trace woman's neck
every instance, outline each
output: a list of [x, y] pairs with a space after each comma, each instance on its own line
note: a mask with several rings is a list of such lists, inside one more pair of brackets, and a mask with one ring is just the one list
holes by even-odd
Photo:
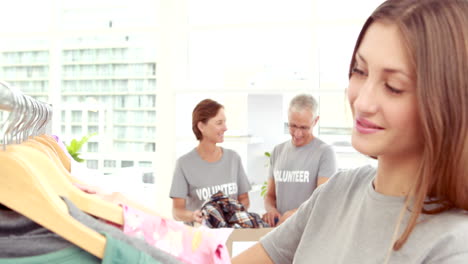
[[210, 142], [202, 141], [201, 141], [197, 147], [196, 149], [198, 153], [202, 159], [209, 162], [213, 162], [217, 161], [221, 158], [222, 154], [222, 151], [220, 147], [216, 146], [216, 144]]
[[377, 174], [373, 184], [376, 191], [385, 195], [394, 196], [404, 196], [408, 195], [416, 179], [420, 164], [420, 157], [414, 158], [409, 157], [393, 159], [393, 158], [379, 156]]

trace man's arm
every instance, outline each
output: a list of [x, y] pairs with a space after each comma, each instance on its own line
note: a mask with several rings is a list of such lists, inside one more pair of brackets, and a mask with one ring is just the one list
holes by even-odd
[[250, 205], [249, 196], [248, 192], [241, 194], [238, 196], [238, 201], [243, 205], [246, 210], [248, 210], [248, 209]]
[[268, 178], [267, 185], [267, 192], [265, 197], [264, 202], [266, 213], [267, 214], [263, 215], [263, 220], [269, 224], [272, 227], [276, 226], [275, 219], [275, 218], [279, 220], [281, 216], [281, 215], [278, 211], [276, 205], [276, 195], [274, 178]]

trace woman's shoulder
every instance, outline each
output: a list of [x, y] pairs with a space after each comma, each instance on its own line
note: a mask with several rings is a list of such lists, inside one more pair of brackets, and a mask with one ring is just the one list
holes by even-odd
[[240, 156], [235, 150], [227, 148], [222, 147], [223, 153], [223, 155], [226, 155], [226, 157], [230, 157], [239, 158], [240, 160]]
[[427, 219], [422, 221], [417, 224], [414, 240], [427, 241], [430, 252], [427, 258], [429, 263], [442, 263], [445, 258], [450, 259], [457, 255], [468, 257], [468, 212], [464, 210], [454, 209], [436, 215], [422, 216]]
[[340, 185], [343, 188], [355, 188], [358, 186], [369, 183], [375, 176], [376, 172], [376, 168], [370, 165], [349, 169], [341, 169], [334, 175], [328, 180], [327, 184], [334, 185], [333, 189]]
[[355, 197], [364, 195], [368, 192], [365, 191], [370, 185], [375, 174], [375, 167], [367, 166], [357, 168], [340, 170], [334, 175], [324, 184], [320, 185], [313, 193], [314, 198], [320, 201], [319, 203], [327, 206], [331, 205], [336, 206], [339, 204], [349, 204]]
[[451, 232], [455, 233], [462, 232], [464, 233], [464, 237], [468, 240], [468, 211], [460, 209], [454, 208], [438, 214], [432, 215], [426, 215], [422, 216], [422, 223], [425, 223], [428, 217], [431, 220], [427, 221], [429, 225], [440, 226], [444, 226], [443, 233], [447, 234]]
[[197, 158], [198, 153], [196, 152], [196, 148], [193, 148], [192, 150], [184, 154], [177, 159], [177, 163], [184, 163], [188, 161], [195, 160], [193, 159]]
[[362, 166], [354, 168], [345, 169], [341, 169], [337, 172], [335, 176], [338, 178], [342, 178], [355, 181], [356, 180], [362, 180], [366, 178], [373, 177], [374, 177], [376, 172], [376, 168], [370, 165], [364, 165], [366, 166]]

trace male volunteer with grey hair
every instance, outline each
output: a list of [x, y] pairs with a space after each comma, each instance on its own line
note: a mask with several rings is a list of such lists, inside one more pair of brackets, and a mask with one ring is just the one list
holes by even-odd
[[321, 184], [325, 183], [337, 170], [336, 159], [335, 154], [331, 146], [325, 143], [313, 135], [313, 129], [319, 118], [317, 114], [317, 102], [312, 96], [305, 94], [295, 96], [290, 103], [288, 114], [289, 128], [291, 139], [275, 147], [271, 155], [270, 162], [270, 169], [268, 179], [268, 187], [265, 199], [265, 205], [266, 213], [262, 219], [272, 226], [279, 225], [295, 212], [300, 205], [309, 198], [315, 189]]

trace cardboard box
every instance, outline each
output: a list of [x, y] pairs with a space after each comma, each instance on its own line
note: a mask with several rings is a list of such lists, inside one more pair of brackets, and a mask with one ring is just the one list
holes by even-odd
[[248, 248], [253, 245], [260, 240], [260, 238], [267, 234], [269, 232], [275, 228], [244, 228], [242, 229], [236, 229], [232, 232], [227, 241], [226, 245], [230, 254], [231, 258], [237, 255]]

